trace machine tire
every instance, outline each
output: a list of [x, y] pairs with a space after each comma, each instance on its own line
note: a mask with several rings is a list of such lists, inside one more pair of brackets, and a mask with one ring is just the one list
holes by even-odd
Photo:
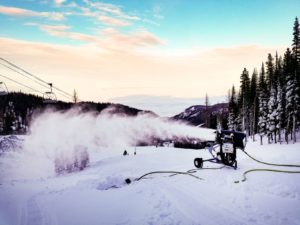
[[195, 158], [194, 160], [194, 164], [196, 168], [202, 168], [203, 166], [203, 159], [201, 158]]

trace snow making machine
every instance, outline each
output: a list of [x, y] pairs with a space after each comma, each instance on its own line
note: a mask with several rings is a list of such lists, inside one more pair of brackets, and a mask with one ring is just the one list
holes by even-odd
[[210, 146], [208, 146], [208, 149], [213, 158], [207, 159], [200, 158], [196, 158], [194, 159], [194, 163], [195, 167], [200, 168], [202, 168], [204, 162], [208, 162], [224, 164], [224, 165], [233, 167], [235, 169], [237, 168], [236, 151], [238, 149], [244, 150], [245, 146], [246, 135], [244, 133], [235, 131], [226, 130], [216, 131], [216, 139], [214, 144]]

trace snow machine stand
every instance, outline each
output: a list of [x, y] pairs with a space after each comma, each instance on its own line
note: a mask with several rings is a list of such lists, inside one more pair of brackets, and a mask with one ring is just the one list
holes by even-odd
[[[200, 168], [202, 168], [204, 162], [209, 162], [223, 164], [227, 166], [233, 167], [235, 169], [237, 168], [236, 153], [236, 149], [238, 148], [244, 150], [245, 144], [244, 145], [244, 140], [246, 136], [245, 134], [241, 132], [225, 130], [221, 130], [216, 132], [216, 136], [215, 145], [211, 146], [208, 147], [208, 149], [213, 158], [203, 160], [203, 158], [196, 158], [194, 159], [194, 163], [195, 167]], [[219, 151], [216, 150], [219, 149]]]

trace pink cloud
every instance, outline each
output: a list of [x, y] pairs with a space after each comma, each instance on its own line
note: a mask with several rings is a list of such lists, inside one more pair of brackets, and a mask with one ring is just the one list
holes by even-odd
[[21, 8], [13, 7], [0, 6], [0, 14], [9, 15], [7, 16], [24, 17], [43, 17], [56, 21], [60, 21], [64, 19], [64, 15], [62, 13], [54, 12], [38, 12]]
[[0, 13], [6, 15], [13, 16], [28, 17], [39, 16], [39, 13], [29, 10], [13, 7], [10, 7], [0, 6]]
[[117, 16], [120, 18], [126, 19], [129, 20], [140, 20], [140, 18], [136, 16], [132, 15], [129, 15], [122, 11], [121, 7], [120, 6], [107, 3], [99, 2], [94, 2], [90, 0], [84, 0], [85, 3], [90, 7], [99, 11], [111, 14], [112, 15]]
[[71, 27], [64, 25], [49, 25], [34, 23], [27, 23], [24, 25], [33, 26], [37, 26], [41, 30], [47, 33], [52, 36], [74, 40], [80, 41], [89, 44], [95, 45], [102, 49], [105, 49], [111, 51], [121, 51], [130, 52], [136, 49], [146, 47], [156, 46], [163, 45], [165, 42], [157, 36], [146, 30], [137, 31], [125, 34], [120, 32], [113, 28], [107, 28], [101, 31], [101, 35], [94, 35], [71, 31]]
[[[101, 46], [89, 45], [76, 46], [58, 45], [17, 40], [5, 38], [0, 38], [0, 50], [2, 57], [12, 61], [44, 79], [52, 82], [65, 90], [77, 89], [80, 99], [102, 101], [119, 96], [134, 95], [162, 95], [186, 97], [204, 97], [206, 92], [211, 96], [216, 95], [226, 95], [229, 88], [234, 84], [238, 87], [240, 74], [245, 65], [251, 73], [254, 67], [259, 67], [262, 61], [265, 61], [268, 53], [274, 53], [277, 49], [281, 54], [285, 48], [257, 46], [239, 46], [230, 48], [208, 49], [201, 51], [194, 49], [186, 50], [191, 53], [180, 56], [168, 54], [167, 58], [164, 54], [153, 55], [146, 52], [142, 53], [126, 50], [128, 51], [103, 51], [103, 47], [109, 43], [104, 41]], [[75, 33], [69, 33], [73, 38], [93, 42], [98, 42], [98, 37]], [[69, 32], [68, 27], [47, 27], [48, 29], [64, 32]], [[120, 35], [111, 30], [111, 36]], [[19, 79], [18, 75], [14, 78], [12, 73], [12, 79]], [[32, 82], [27, 84], [31, 86]], [[138, 89], [132, 87], [139, 87]]]
[[107, 25], [114, 26], [118, 26], [122, 27], [125, 26], [129, 26], [130, 24], [129, 22], [122, 20], [107, 16], [99, 16], [99, 20], [105, 24]]
[[124, 34], [112, 28], [107, 28], [102, 31], [103, 36], [104, 35], [106, 42], [110, 43], [113, 45], [117, 45], [130, 48], [134, 47], [149, 46], [155, 46], [164, 44], [165, 42], [158, 37], [151, 33], [145, 30], [132, 33], [128, 34]]

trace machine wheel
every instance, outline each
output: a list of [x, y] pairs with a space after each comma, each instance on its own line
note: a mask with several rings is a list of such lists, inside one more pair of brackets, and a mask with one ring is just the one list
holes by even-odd
[[194, 164], [196, 168], [202, 168], [203, 166], [203, 159], [201, 158], [195, 158], [194, 160]]

